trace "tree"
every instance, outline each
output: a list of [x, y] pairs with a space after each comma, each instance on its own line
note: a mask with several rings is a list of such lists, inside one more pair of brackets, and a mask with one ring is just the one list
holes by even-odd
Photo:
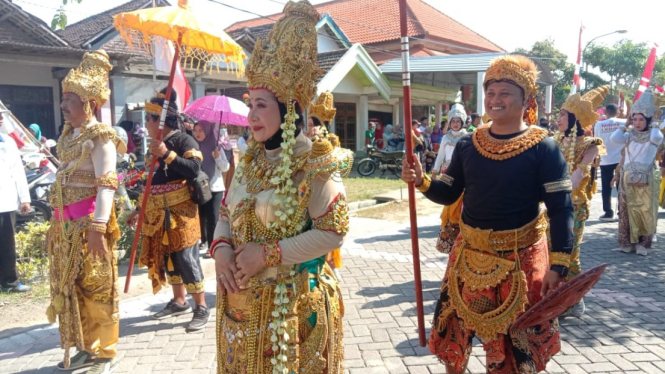
[[[626, 39], [616, 42], [613, 47], [590, 45], [584, 57], [586, 62], [591, 66], [610, 76], [613, 87], [628, 93], [632, 93], [636, 92], [652, 47], [644, 43], [634, 43]], [[652, 84], [657, 84], [658, 81], [665, 78], [661, 73], [665, 73], [665, 56], [661, 56], [657, 61], [652, 76]]]
[[[54, 31], [58, 29], [65, 29], [67, 25], [67, 16], [65, 12], [64, 6], [68, 5], [69, 0], [62, 0], [62, 4], [58, 10], [56, 14], [54, 14], [51, 24], [51, 27]], [[71, 0], [73, 4], [73, 2], [80, 4], [83, 0]]]
[[541, 41], [536, 42], [529, 51], [521, 48], [517, 49], [515, 53], [525, 54], [534, 59], [538, 59], [550, 69], [557, 82], [553, 88], [553, 95], [555, 100], [554, 107], [560, 107], [568, 96], [570, 91], [574, 73], [574, 65], [567, 61], [567, 55], [555, 48], [553, 39], [549, 38]]

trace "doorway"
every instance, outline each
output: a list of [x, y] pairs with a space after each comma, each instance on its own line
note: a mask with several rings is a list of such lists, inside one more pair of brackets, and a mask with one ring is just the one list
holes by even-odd
[[341, 147], [354, 151], [356, 151], [356, 103], [340, 103], [336, 102], [335, 107], [337, 110], [335, 118], [335, 134], [340, 138]]

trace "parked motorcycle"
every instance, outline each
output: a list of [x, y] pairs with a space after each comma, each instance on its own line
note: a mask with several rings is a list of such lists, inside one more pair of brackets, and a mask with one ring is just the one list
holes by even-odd
[[50, 166], [47, 158], [41, 153], [23, 155], [23, 160], [26, 170], [25, 172], [31, 199], [31, 212], [27, 215], [16, 214], [17, 227], [21, 228], [27, 223], [31, 221], [41, 223], [50, 221], [52, 213], [52, 209], [49, 203], [49, 194], [50, 188], [55, 179], [55, 170]]
[[402, 161], [405, 156], [405, 151], [402, 150], [398, 151], [385, 151], [379, 150], [374, 146], [371, 145], [367, 147], [368, 157], [361, 160], [358, 164], [358, 173], [362, 176], [368, 177], [374, 173], [377, 169], [382, 170], [381, 177], [388, 171], [399, 177], [401, 173], [402, 165]]

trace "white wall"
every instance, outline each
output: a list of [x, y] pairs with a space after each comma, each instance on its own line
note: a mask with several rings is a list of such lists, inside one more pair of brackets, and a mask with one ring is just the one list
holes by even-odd
[[[53, 105], [55, 123], [54, 124], [55, 128], [53, 129], [56, 134], [61, 122], [61, 115], [59, 107], [60, 99], [60, 90], [58, 80], [54, 78], [51, 72], [51, 67], [47, 66], [39, 66], [20, 64], [9, 62], [2, 62], [0, 70], [0, 85], [6, 85], [29, 86], [52, 87], [53, 91]], [[29, 124], [23, 124], [27, 126]]]
[[167, 85], [167, 82], [158, 80], [155, 82], [150, 78], [145, 79], [132, 77], [118, 76], [112, 76], [113, 86], [112, 92], [114, 107], [113, 107], [115, 123], [117, 124], [126, 119], [126, 103], [141, 103], [153, 97], [156, 93]]
[[319, 36], [317, 44], [318, 49], [318, 53], [322, 53], [327, 52], [339, 50], [340, 48], [334, 40], [332, 36], [326, 36], [330, 34], [328, 34], [324, 29], [320, 29], [319, 32], [325, 36]]

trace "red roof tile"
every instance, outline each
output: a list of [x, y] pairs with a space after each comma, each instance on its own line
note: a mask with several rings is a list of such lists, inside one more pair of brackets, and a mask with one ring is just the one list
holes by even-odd
[[[399, 6], [396, 0], [336, 0], [314, 6], [320, 14], [328, 13], [335, 21], [352, 43], [371, 44], [400, 39]], [[500, 47], [448, 16], [425, 3], [420, 0], [407, 0], [408, 8], [407, 20], [408, 34], [412, 37], [422, 37], [427, 36], [486, 51], [497, 52], [504, 51]], [[253, 27], [273, 23], [270, 18], [275, 19], [279, 14], [235, 23], [227, 28], [227, 32], [249, 27]]]

